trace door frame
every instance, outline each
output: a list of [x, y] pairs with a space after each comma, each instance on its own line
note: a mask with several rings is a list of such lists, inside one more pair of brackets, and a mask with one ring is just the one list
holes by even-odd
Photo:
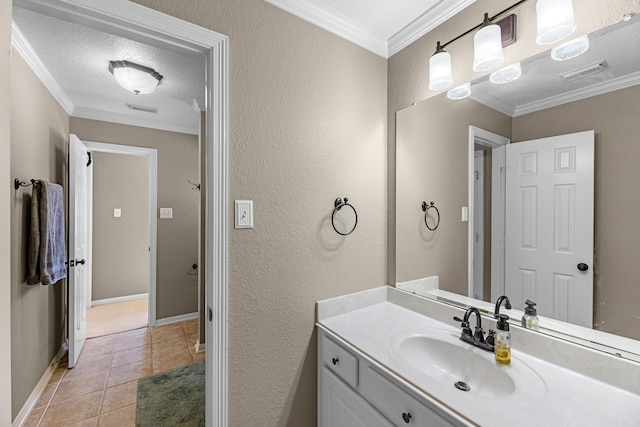
[[506, 157], [506, 145], [510, 143], [510, 139], [475, 126], [470, 125], [468, 143], [468, 278], [468, 296], [473, 298], [473, 285], [474, 271], [473, 267], [474, 257], [474, 238], [475, 234], [474, 217], [474, 191], [475, 181], [474, 176], [475, 144], [492, 147], [492, 215], [491, 234], [492, 238], [491, 247], [492, 254], [491, 261], [491, 301], [495, 300], [500, 294], [500, 287], [504, 291], [504, 241], [505, 219], [505, 203], [506, 181], [505, 177]]
[[79, 24], [97, 28], [152, 45], [192, 52], [206, 56], [206, 94], [205, 98], [206, 116], [206, 227], [205, 268], [207, 314], [206, 325], [206, 422], [208, 426], [224, 427], [228, 425], [228, 196], [228, 72], [229, 40], [227, 36], [127, 0], [111, 0], [107, 2], [96, 0], [49, 0], [45, 3], [38, 0], [14, 0], [14, 4], [34, 11], [72, 20]]
[[474, 293], [471, 297], [482, 300], [484, 297], [484, 283], [479, 287], [477, 279], [484, 281], [484, 226], [476, 228], [476, 222], [479, 224], [484, 224], [484, 169], [485, 155], [484, 150], [476, 150], [474, 153], [474, 200], [473, 210], [474, 228], [473, 242], [474, 246], [473, 273], [474, 280], [473, 285]]
[[[97, 152], [145, 157], [148, 162], [148, 189], [149, 193], [148, 202], [148, 223], [149, 239], [148, 243], [149, 249], [148, 310], [148, 326], [156, 326], [156, 297], [157, 275], [157, 162], [157, 150], [149, 148], [82, 140], [89, 152]], [[88, 202], [93, 206], [93, 179], [91, 178], [89, 184], [89, 198]], [[91, 288], [88, 291], [88, 307], [91, 307]], [[93, 223], [91, 220], [89, 228], [93, 229]]]

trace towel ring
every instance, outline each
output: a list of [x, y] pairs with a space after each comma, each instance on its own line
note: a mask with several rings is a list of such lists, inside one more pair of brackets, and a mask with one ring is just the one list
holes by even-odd
[[[356, 228], [358, 220], [357, 212], [353, 206], [348, 203], [348, 198], [344, 196], [344, 200], [337, 198], [334, 203], [334, 208], [331, 219], [332, 221], [332, 225], [335, 231], [339, 234], [345, 236], [350, 235]], [[336, 213], [348, 206], [352, 210], [355, 217], [354, 224], [350, 231], [346, 232], [342, 232], [337, 229], [335, 223], [335, 219]]]
[[[432, 200], [428, 206], [427, 203], [423, 201], [422, 204], [422, 211], [425, 213], [424, 220], [426, 226], [429, 230], [433, 231], [437, 229], [439, 225], [440, 221], [440, 214], [438, 209], [435, 205], [433, 201]], [[431, 209], [435, 209], [437, 215], [437, 219], [436, 223], [434, 227], [430, 227], [427, 221], [428, 211]]]

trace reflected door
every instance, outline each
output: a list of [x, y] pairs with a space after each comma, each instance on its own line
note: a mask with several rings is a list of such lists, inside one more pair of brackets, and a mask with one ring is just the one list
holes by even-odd
[[505, 292], [517, 308], [523, 309], [526, 298], [537, 302], [538, 314], [590, 328], [593, 328], [593, 264], [594, 206], [594, 131], [577, 133], [510, 144], [507, 148]]

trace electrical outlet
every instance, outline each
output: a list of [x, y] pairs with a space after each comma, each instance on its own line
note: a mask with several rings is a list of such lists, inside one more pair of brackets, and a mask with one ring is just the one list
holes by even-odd
[[172, 208], [160, 208], [160, 219], [172, 219], [173, 217]]

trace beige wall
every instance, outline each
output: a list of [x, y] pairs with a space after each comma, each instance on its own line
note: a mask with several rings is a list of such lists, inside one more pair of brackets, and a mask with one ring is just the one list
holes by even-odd
[[[388, 66], [388, 111], [388, 227], [389, 231], [388, 248], [388, 283], [395, 283], [395, 236], [392, 231], [395, 224], [395, 159], [396, 145], [395, 114], [400, 110], [435, 95], [435, 93], [428, 90], [428, 63], [438, 40], [445, 43], [467, 30], [480, 23], [485, 12], [492, 15], [512, 5], [514, 0], [479, 0], [390, 58]], [[620, 20], [625, 13], [637, 12], [640, 2], [636, 0], [581, 0], [573, 2], [577, 29], [574, 35], [579, 36]], [[518, 41], [505, 49], [505, 65], [516, 62], [549, 48], [535, 44], [535, 1], [528, 1], [514, 10], [518, 15]], [[446, 48], [451, 53], [454, 78], [454, 84], [462, 84], [481, 76], [481, 73], [474, 73], [472, 69], [473, 53], [473, 35], [467, 35]]]
[[[97, 152], [93, 152], [93, 214], [92, 267], [92, 301], [147, 293], [149, 289], [149, 173], [147, 157]], [[114, 217], [114, 208], [121, 209], [121, 218]]]
[[[24, 188], [13, 192], [10, 202], [11, 212], [11, 322], [12, 339], [11, 354], [13, 413], [15, 417], [60, 348], [64, 334], [64, 290], [66, 286], [66, 278], [51, 286], [36, 285], [30, 286], [26, 285], [27, 238], [30, 216], [31, 188]], [[12, 56], [11, 81], [11, 176], [26, 181], [34, 178], [62, 184], [66, 193], [67, 183], [67, 143], [69, 128], [69, 117], [18, 54]]]
[[71, 118], [70, 130], [82, 140], [152, 148], [157, 149], [158, 157], [158, 169], [157, 194], [158, 208], [167, 207], [173, 208], [173, 219], [157, 219], [157, 268], [156, 317], [160, 319], [197, 312], [198, 290], [197, 276], [189, 275], [193, 264], [198, 262], [198, 216], [200, 195], [198, 191], [194, 191], [188, 181], [197, 182], [199, 178], [198, 165], [198, 136], [85, 119]]
[[640, 180], [640, 145], [637, 138], [640, 133], [639, 109], [640, 85], [519, 117], [513, 119], [513, 136], [514, 142], [588, 130], [596, 130], [595, 181], [595, 247], [594, 260], [595, 268], [594, 301], [595, 307], [594, 318], [595, 328], [634, 339], [640, 339], [640, 322], [637, 304], [640, 299], [636, 267], [640, 248], [640, 231], [638, 213], [640, 209], [640, 192], [637, 185]]
[[0, 389], [0, 425], [10, 425], [12, 419], [11, 408], [12, 401], [11, 390], [11, 352], [5, 349], [11, 345], [11, 292], [12, 286], [10, 264], [11, 266], [11, 240], [10, 236], [11, 224], [11, 209], [10, 200], [14, 189], [9, 185], [11, 181], [10, 174], [10, 102], [11, 98], [10, 93], [10, 44], [11, 0], [0, 0], [0, 182], [6, 183], [0, 187], [0, 342], [4, 343], [5, 348], [0, 359]]
[[[188, 3], [165, 0], [143, 0], [143, 4], [230, 36], [230, 153], [230, 222], [233, 217], [233, 199], [254, 199], [254, 229], [229, 231], [229, 426], [311, 426], [316, 424], [316, 338], [314, 331], [314, 303], [318, 300], [385, 284], [386, 91], [387, 73], [385, 60], [260, 0], [196, 0]], [[359, 212], [358, 228], [349, 237], [339, 237], [329, 225], [335, 198], [347, 196]]]
[[[397, 113], [397, 161], [396, 238], [396, 276], [398, 282], [438, 275], [441, 289], [467, 294], [467, 259], [468, 223], [461, 222], [461, 208], [468, 205], [468, 174], [469, 124], [510, 138], [511, 118], [471, 100], [452, 101], [442, 95], [427, 100]], [[424, 224], [424, 214], [420, 208], [423, 201], [434, 202], [440, 213], [441, 219], [439, 227], [434, 231], [429, 231]]]

